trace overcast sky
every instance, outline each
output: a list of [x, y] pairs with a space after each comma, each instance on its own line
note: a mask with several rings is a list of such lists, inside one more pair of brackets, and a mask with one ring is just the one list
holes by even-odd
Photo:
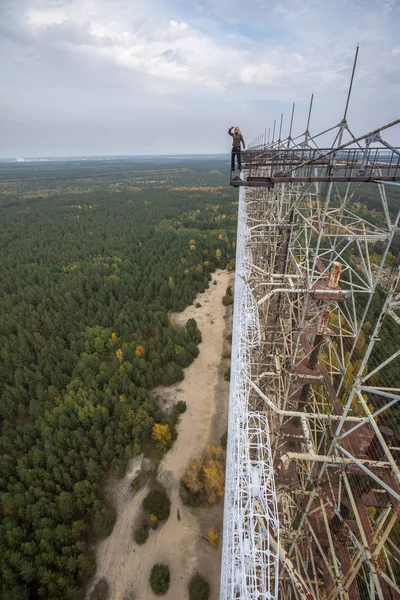
[[[400, 116], [400, 0], [0, 0], [0, 157], [123, 154], [209, 153], [229, 151], [228, 126], [240, 124], [246, 141], [270, 126], [284, 112], [284, 133], [288, 125], [292, 102], [296, 101], [295, 134], [304, 131], [310, 92], [315, 94], [311, 129], [313, 133], [341, 121], [356, 43], [360, 43], [359, 60], [348, 118], [353, 133], [361, 134]], [[398, 126], [387, 139], [400, 142], [400, 130]]]

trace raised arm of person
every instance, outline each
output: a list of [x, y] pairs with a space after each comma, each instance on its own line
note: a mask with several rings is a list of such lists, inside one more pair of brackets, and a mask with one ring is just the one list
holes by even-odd
[[243, 146], [243, 150], [246, 150], [246, 147], [244, 139], [241, 133], [240, 138], [240, 140]]
[[233, 137], [234, 133], [233, 135], [232, 130], [234, 128], [233, 126], [229, 128], [228, 133], [229, 135]]

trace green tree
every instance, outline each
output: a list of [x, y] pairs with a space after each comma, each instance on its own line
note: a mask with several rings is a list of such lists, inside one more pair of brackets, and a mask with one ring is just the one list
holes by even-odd
[[144, 499], [142, 503], [143, 508], [150, 514], [155, 515], [158, 519], [163, 520], [168, 519], [170, 512], [170, 505], [171, 503], [166, 493], [162, 490], [151, 490]]
[[136, 529], [134, 536], [135, 542], [140, 545], [144, 544], [146, 541], [148, 537], [149, 533], [149, 524], [145, 521], [143, 521], [140, 526]]
[[152, 568], [150, 575], [150, 585], [153, 592], [158, 595], [164, 595], [168, 591], [170, 583], [170, 573], [168, 565], [162, 564], [155, 564]]
[[189, 596], [190, 600], [208, 600], [210, 592], [210, 584], [200, 575], [198, 574], [192, 578], [188, 586], [189, 590]]

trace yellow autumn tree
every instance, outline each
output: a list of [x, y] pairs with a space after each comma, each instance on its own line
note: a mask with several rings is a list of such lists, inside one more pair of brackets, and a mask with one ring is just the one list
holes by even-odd
[[204, 486], [203, 482], [201, 478], [202, 464], [202, 457], [198, 457], [192, 461], [192, 462], [187, 468], [183, 478], [183, 481], [189, 490], [193, 494], [201, 494], [204, 490]]
[[123, 361], [123, 351], [121, 349], [117, 349], [116, 352], [117, 359], [118, 359], [121, 364]]
[[220, 262], [221, 260], [222, 254], [220, 249], [217, 249], [215, 253], [215, 255], [217, 262]]
[[155, 423], [152, 430], [152, 437], [156, 442], [160, 444], [161, 447], [165, 449], [171, 441], [172, 437], [170, 429], [168, 424], [164, 425]]
[[213, 504], [223, 497], [224, 493], [225, 473], [225, 464], [223, 451], [220, 447], [214, 446], [206, 446], [206, 460], [203, 468], [205, 479], [205, 490], [207, 495], [207, 499], [210, 504]]
[[225, 472], [225, 456], [222, 448], [215, 446], [206, 446], [205, 450], [201, 456], [194, 459], [187, 469], [182, 480], [190, 494], [194, 498], [198, 501], [205, 500], [210, 504], [216, 503], [224, 494]]

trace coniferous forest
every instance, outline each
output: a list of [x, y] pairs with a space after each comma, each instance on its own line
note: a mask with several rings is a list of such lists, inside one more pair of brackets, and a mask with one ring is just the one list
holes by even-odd
[[115, 514], [105, 500], [104, 483], [108, 474], [123, 476], [129, 458], [149, 448], [154, 423], [168, 423], [168, 416], [159, 411], [151, 394], [155, 385], [168, 385], [184, 378], [184, 369], [197, 355], [201, 335], [193, 318], [183, 328], [176, 326], [170, 311], [180, 311], [208, 286], [211, 272], [218, 268], [234, 268], [236, 228], [237, 192], [228, 187], [225, 162], [213, 160], [158, 160], [144, 161], [80, 161], [45, 163], [0, 164], [0, 514], [0, 596], [1, 600], [26, 600], [30, 598], [82, 599], [85, 585], [95, 571], [93, 541], [111, 532]]

